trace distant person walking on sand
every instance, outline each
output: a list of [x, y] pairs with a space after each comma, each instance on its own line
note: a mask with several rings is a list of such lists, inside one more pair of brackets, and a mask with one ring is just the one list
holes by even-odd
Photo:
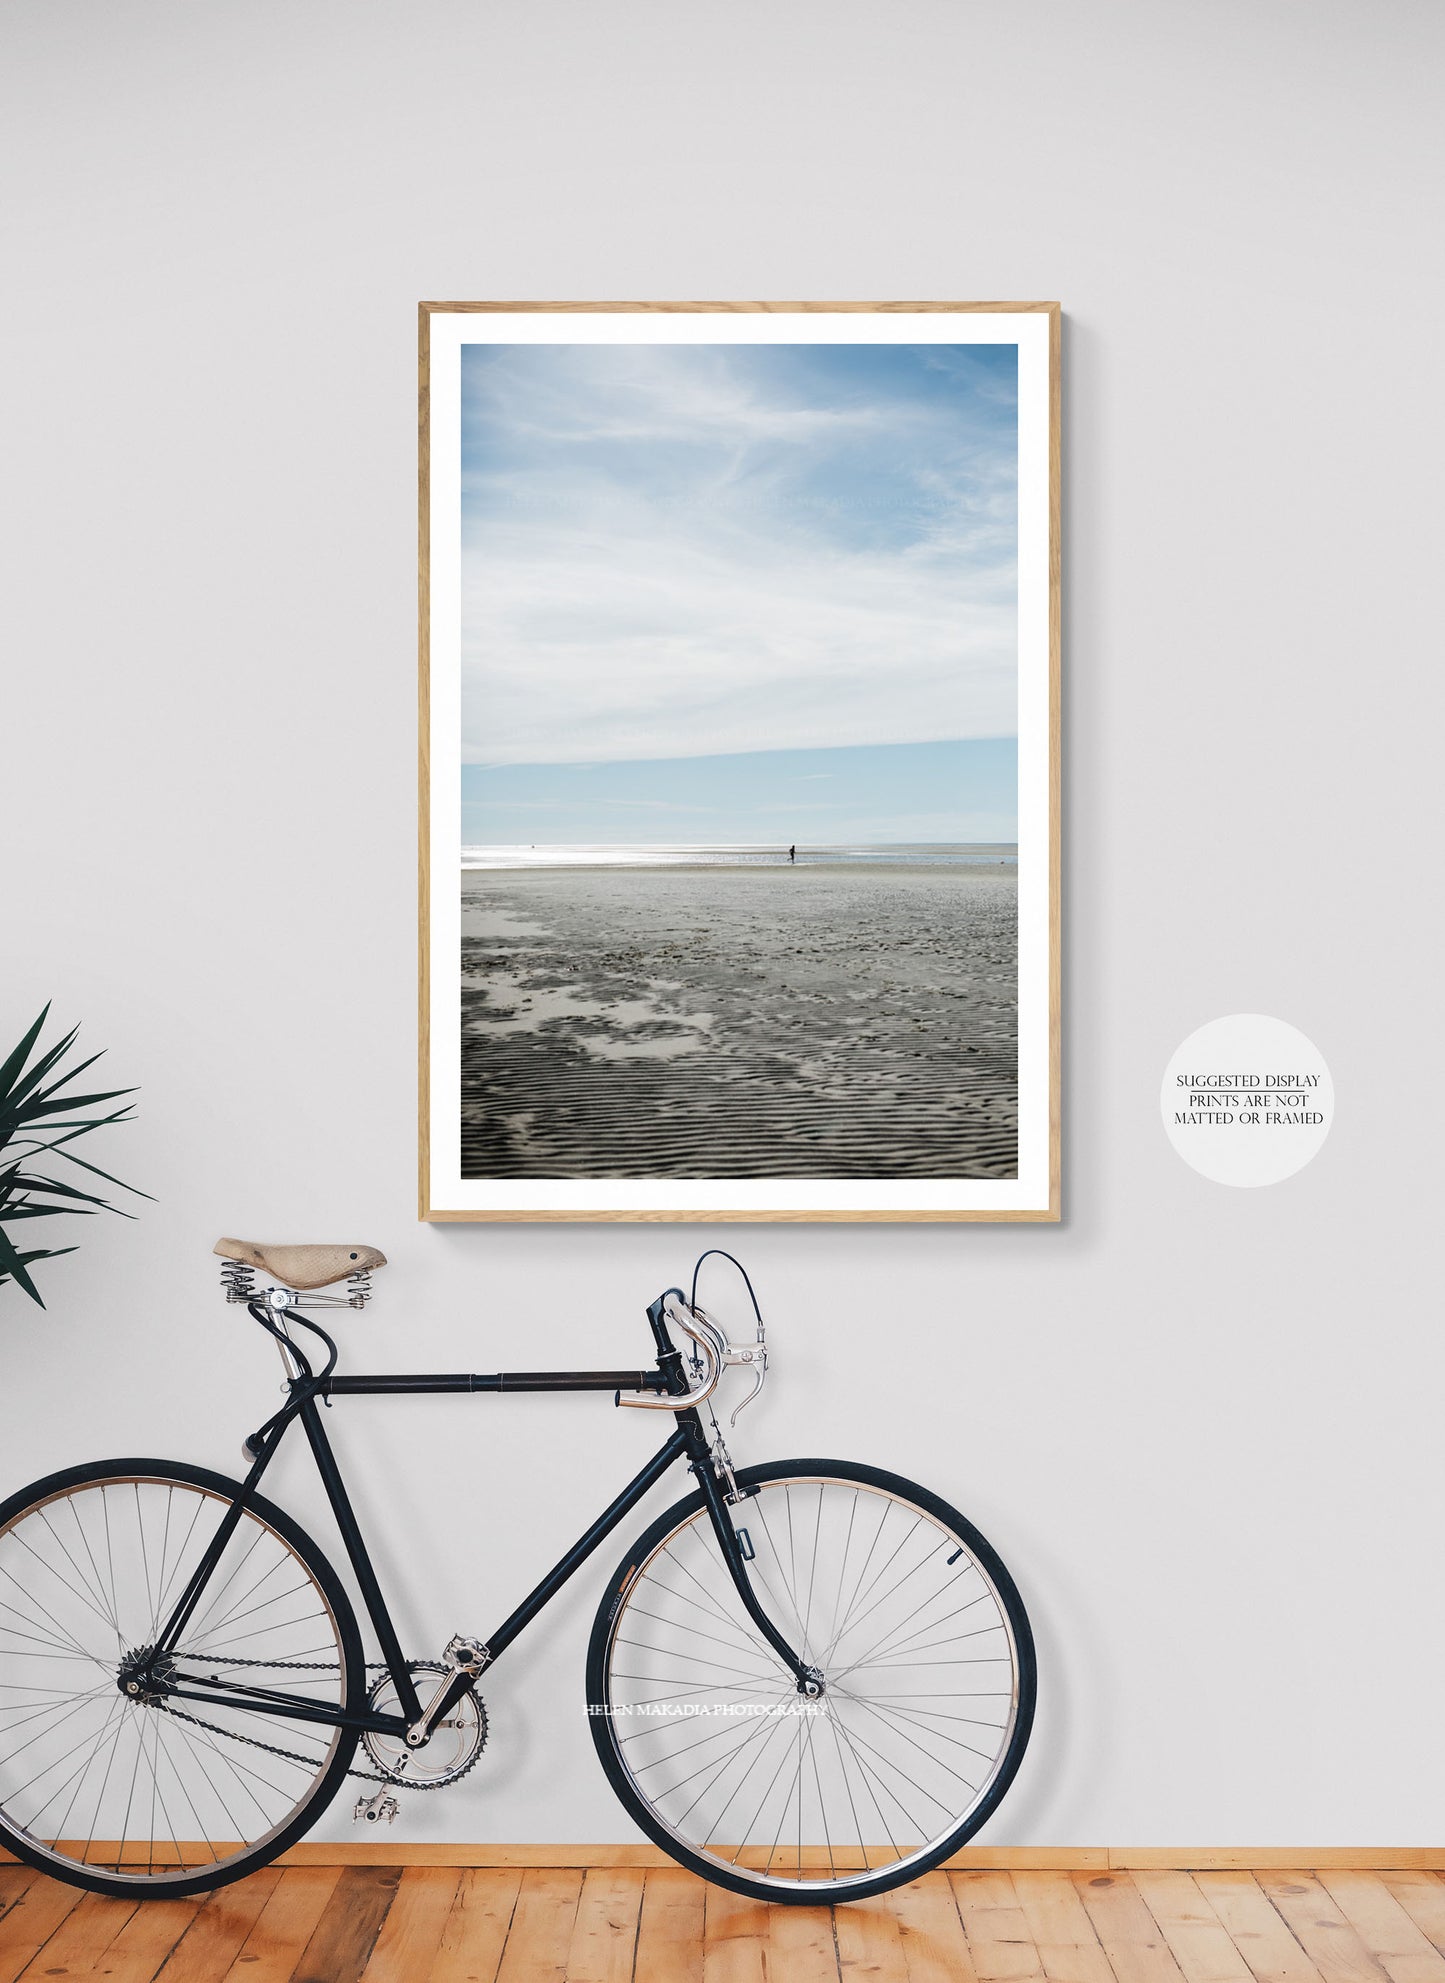
[[796, 844], [789, 847], [789, 858], [790, 864], [795, 863], [796, 857]]

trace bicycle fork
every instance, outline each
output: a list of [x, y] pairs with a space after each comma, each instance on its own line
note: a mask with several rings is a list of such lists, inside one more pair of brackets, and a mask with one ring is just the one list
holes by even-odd
[[806, 1662], [792, 1647], [760, 1603], [747, 1570], [748, 1559], [730, 1515], [728, 1498], [724, 1495], [712, 1452], [695, 1409], [678, 1415], [680, 1429], [687, 1437], [691, 1469], [697, 1478], [724, 1561], [743, 1606], [750, 1619], [795, 1678], [797, 1692], [810, 1700], [819, 1698], [826, 1689], [822, 1670]]

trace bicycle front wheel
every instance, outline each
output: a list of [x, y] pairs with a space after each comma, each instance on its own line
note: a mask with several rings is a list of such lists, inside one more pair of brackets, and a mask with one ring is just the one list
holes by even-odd
[[741, 1605], [700, 1493], [667, 1510], [632, 1549], [601, 1600], [589, 1647], [588, 1696], [594, 1745], [616, 1793], [642, 1830], [686, 1867], [722, 1886], [762, 1899], [813, 1904], [868, 1897], [909, 1881], [943, 1860], [983, 1825], [1016, 1775], [1031, 1729], [1037, 1680], [1032, 1635], [1016, 1586], [995, 1551], [963, 1516], [926, 1490], [889, 1472], [824, 1460], [801, 1460], [740, 1469], [736, 1480], [749, 1494], [730, 1508], [756, 1596], [785, 1639], [824, 1677], [821, 1698], [808, 1700]]
[[[148, 1665], [145, 1659], [241, 1488], [208, 1470], [149, 1460], [122, 1460], [57, 1472], [0, 1505], [0, 1843], [23, 1859], [74, 1885], [131, 1898], [192, 1895], [236, 1880], [277, 1856], [319, 1817], [347, 1772], [357, 1737], [323, 1721], [240, 1706], [242, 1687], [284, 1693], [297, 1705], [345, 1712], [365, 1700], [365, 1668], [354, 1614], [334, 1571], [303, 1531], [273, 1504], [253, 1496], [169, 1659]], [[152, 1676], [136, 1697], [125, 1684], [139, 1670]], [[206, 1698], [210, 1680], [239, 1692]]]

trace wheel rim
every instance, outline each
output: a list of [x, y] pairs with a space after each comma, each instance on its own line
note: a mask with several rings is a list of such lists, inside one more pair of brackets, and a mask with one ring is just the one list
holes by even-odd
[[[151, 1475], [120, 1475], [72, 1487], [27, 1507], [0, 1531], [0, 1817], [61, 1874], [82, 1869], [141, 1887], [177, 1883], [260, 1854], [315, 1796], [343, 1740], [339, 1728], [212, 1702], [176, 1698], [164, 1688], [137, 1702], [122, 1691], [122, 1674], [155, 1639], [231, 1504], [226, 1496], [190, 1482]], [[172, 1680], [199, 1693], [204, 1675], [284, 1691], [320, 1706], [346, 1705], [346, 1666], [341, 1624], [314, 1570], [271, 1522], [247, 1510], [176, 1647]]]
[[691, 1854], [761, 1890], [845, 1890], [921, 1863], [985, 1808], [1011, 1755], [1021, 1710], [1022, 1678], [1016, 1631], [997, 1583], [970, 1540], [907, 1496], [850, 1480], [803, 1474], [766, 1484], [732, 1511], [756, 1554], [748, 1567], [755, 1592], [784, 1637], [825, 1676], [822, 1700], [806, 1701], [741, 1606], [704, 1509], [679, 1522], [632, 1571], [611, 1621], [605, 1651], [604, 1713], [613, 1751], [634, 1793], [663, 1831]]

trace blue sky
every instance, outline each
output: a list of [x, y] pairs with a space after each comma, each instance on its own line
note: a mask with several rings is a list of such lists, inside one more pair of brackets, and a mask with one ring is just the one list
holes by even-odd
[[933, 841], [1013, 841], [1016, 837], [1016, 744], [1012, 738], [575, 764], [462, 767], [463, 844], [634, 843], [819, 844]]
[[[771, 779], [828, 785], [837, 834], [777, 826], [788, 838], [863, 838], [856, 821], [873, 821], [872, 839], [1014, 837], [1012, 817], [991, 770], [983, 798], [941, 786], [943, 758], [899, 755], [898, 747], [1012, 737], [1016, 726], [1016, 354], [1012, 346], [757, 345], [465, 346], [462, 369], [462, 745], [466, 839], [774, 839], [766, 775], [743, 767], [771, 753]], [[703, 833], [656, 807], [657, 829], [644, 832], [637, 766], [666, 763], [668, 792], [689, 759], [691, 796], [666, 800], [716, 822]], [[997, 817], [1003, 830], [918, 832], [902, 822], [975, 816]], [[801, 770], [799, 754], [838, 753], [830, 769]], [[528, 809], [557, 826], [523, 830]]]

